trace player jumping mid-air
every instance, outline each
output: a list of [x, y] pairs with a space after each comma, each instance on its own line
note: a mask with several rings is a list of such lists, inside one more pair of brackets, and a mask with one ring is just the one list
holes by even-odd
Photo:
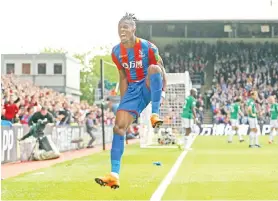
[[260, 148], [261, 147], [259, 144], [259, 135], [257, 127], [258, 126], [257, 113], [255, 101], [257, 100], [258, 96], [257, 92], [256, 91], [252, 91], [250, 95], [252, 95], [251, 96], [247, 102], [248, 110], [248, 120], [250, 128], [249, 138], [250, 140], [249, 148], [253, 148], [256, 147]]
[[271, 105], [270, 111], [271, 121], [270, 119], [271, 132], [269, 136], [269, 144], [272, 144], [273, 143], [273, 139], [276, 134], [277, 134], [278, 128], [278, 105], [275, 100], [275, 97], [274, 96], [270, 96], [268, 101]]
[[148, 41], [135, 36], [136, 26], [136, 19], [133, 14], [127, 14], [118, 22], [118, 32], [121, 42], [112, 49], [112, 59], [118, 68], [119, 76], [119, 81], [121, 100], [116, 115], [115, 125], [113, 129], [114, 134], [113, 136], [111, 154], [111, 173], [103, 177], [95, 178], [95, 181], [102, 186], [108, 186], [114, 189], [119, 188], [120, 184], [119, 179], [119, 175], [121, 163], [121, 159], [124, 151], [124, 138], [127, 129], [147, 106], [152, 101], [152, 114], [150, 120], [153, 128], [159, 127], [163, 122], [159, 117], [159, 112], [161, 101], [161, 97], [165, 95], [166, 80], [166, 76], [162, 61], [158, 51], [157, 47]]
[[194, 87], [190, 91], [190, 96], [188, 96], [185, 100], [184, 107], [183, 105], [183, 110], [182, 115], [181, 113], [183, 127], [186, 129], [184, 144], [184, 148], [187, 149], [191, 149], [189, 148], [190, 142], [190, 136], [189, 136], [192, 131], [191, 129], [194, 124], [196, 123], [197, 119], [195, 107], [196, 107], [196, 103], [197, 91]]
[[239, 115], [242, 116], [244, 116], [242, 112], [241, 113], [241, 108], [240, 104], [241, 102], [241, 98], [237, 98], [233, 104], [231, 104], [230, 109], [230, 116], [232, 129], [229, 135], [228, 139], [228, 143], [232, 143], [233, 137], [234, 134], [238, 134], [239, 138], [239, 141], [242, 142], [244, 141], [241, 134], [237, 131], [239, 131]]

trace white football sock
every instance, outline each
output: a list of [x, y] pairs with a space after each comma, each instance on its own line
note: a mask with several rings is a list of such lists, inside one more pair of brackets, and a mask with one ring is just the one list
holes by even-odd
[[273, 138], [276, 134], [276, 130], [272, 130], [272, 131], [269, 136], [269, 141], [273, 141]]
[[259, 145], [259, 133], [257, 132], [253, 134], [255, 134], [254, 138], [255, 136], [255, 144], [258, 145]]
[[188, 145], [190, 141], [190, 136], [185, 136], [184, 139], [184, 148], [188, 148]]
[[237, 135], [238, 133], [239, 140], [243, 140], [243, 138], [241, 134], [242, 133], [239, 133], [238, 129], [237, 131]]
[[254, 145], [254, 133], [252, 130], [249, 135], [249, 142], [250, 140], [249, 144], [251, 145]]
[[229, 134], [228, 141], [232, 141], [233, 137], [233, 136], [235, 133], [234, 129], [233, 131], [232, 129]]

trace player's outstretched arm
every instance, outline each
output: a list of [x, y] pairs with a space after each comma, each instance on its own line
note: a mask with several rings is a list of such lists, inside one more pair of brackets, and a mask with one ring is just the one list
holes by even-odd
[[126, 75], [124, 69], [120, 69], [122, 70], [119, 70], [119, 82], [120, 92], [120, 96], [123, 97], [128, 87], [128, 83]]

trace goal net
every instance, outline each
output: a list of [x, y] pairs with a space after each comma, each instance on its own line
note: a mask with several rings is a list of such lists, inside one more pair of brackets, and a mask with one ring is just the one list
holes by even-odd
[[141, 148], [165, 148], [163, 147], [175, 148], [183, 143], [182, 135], [183, 131], [181, 119], [181, 115], [182, 109], [184, 102], [186, 96], [189, 96], [192, 85], [190, 77], [187, 71], [184, 73], [167, 73], [167, 82], [166, 97], [161, 107], [160, 112], [160, 117], [164, 120], [164, 124], [158, 129], [153, 129], [150, 122], [151, 108], [151, 103], [147, 106], [145, 110], [141, 113], [140, 118], [140, 144]]

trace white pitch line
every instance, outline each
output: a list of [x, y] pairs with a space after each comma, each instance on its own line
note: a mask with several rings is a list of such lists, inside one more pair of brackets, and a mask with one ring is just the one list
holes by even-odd
[[[156, 190], [153, 194], [150, 199], [150, 201], [161, 201], [162, 198], [167, 188], [176, 174], [178, 170], [181, 165], [183, 160], [187, 154], [188, 152], [188, 150], [184, 150], [180, 155], [171, 169], [167, 175], [164, 179], [160, 184]], [[196, 137], [196, 135], [194, 135], [192, 139], [189, 147], [191, 147], [192, 143], [193, 143]]]

